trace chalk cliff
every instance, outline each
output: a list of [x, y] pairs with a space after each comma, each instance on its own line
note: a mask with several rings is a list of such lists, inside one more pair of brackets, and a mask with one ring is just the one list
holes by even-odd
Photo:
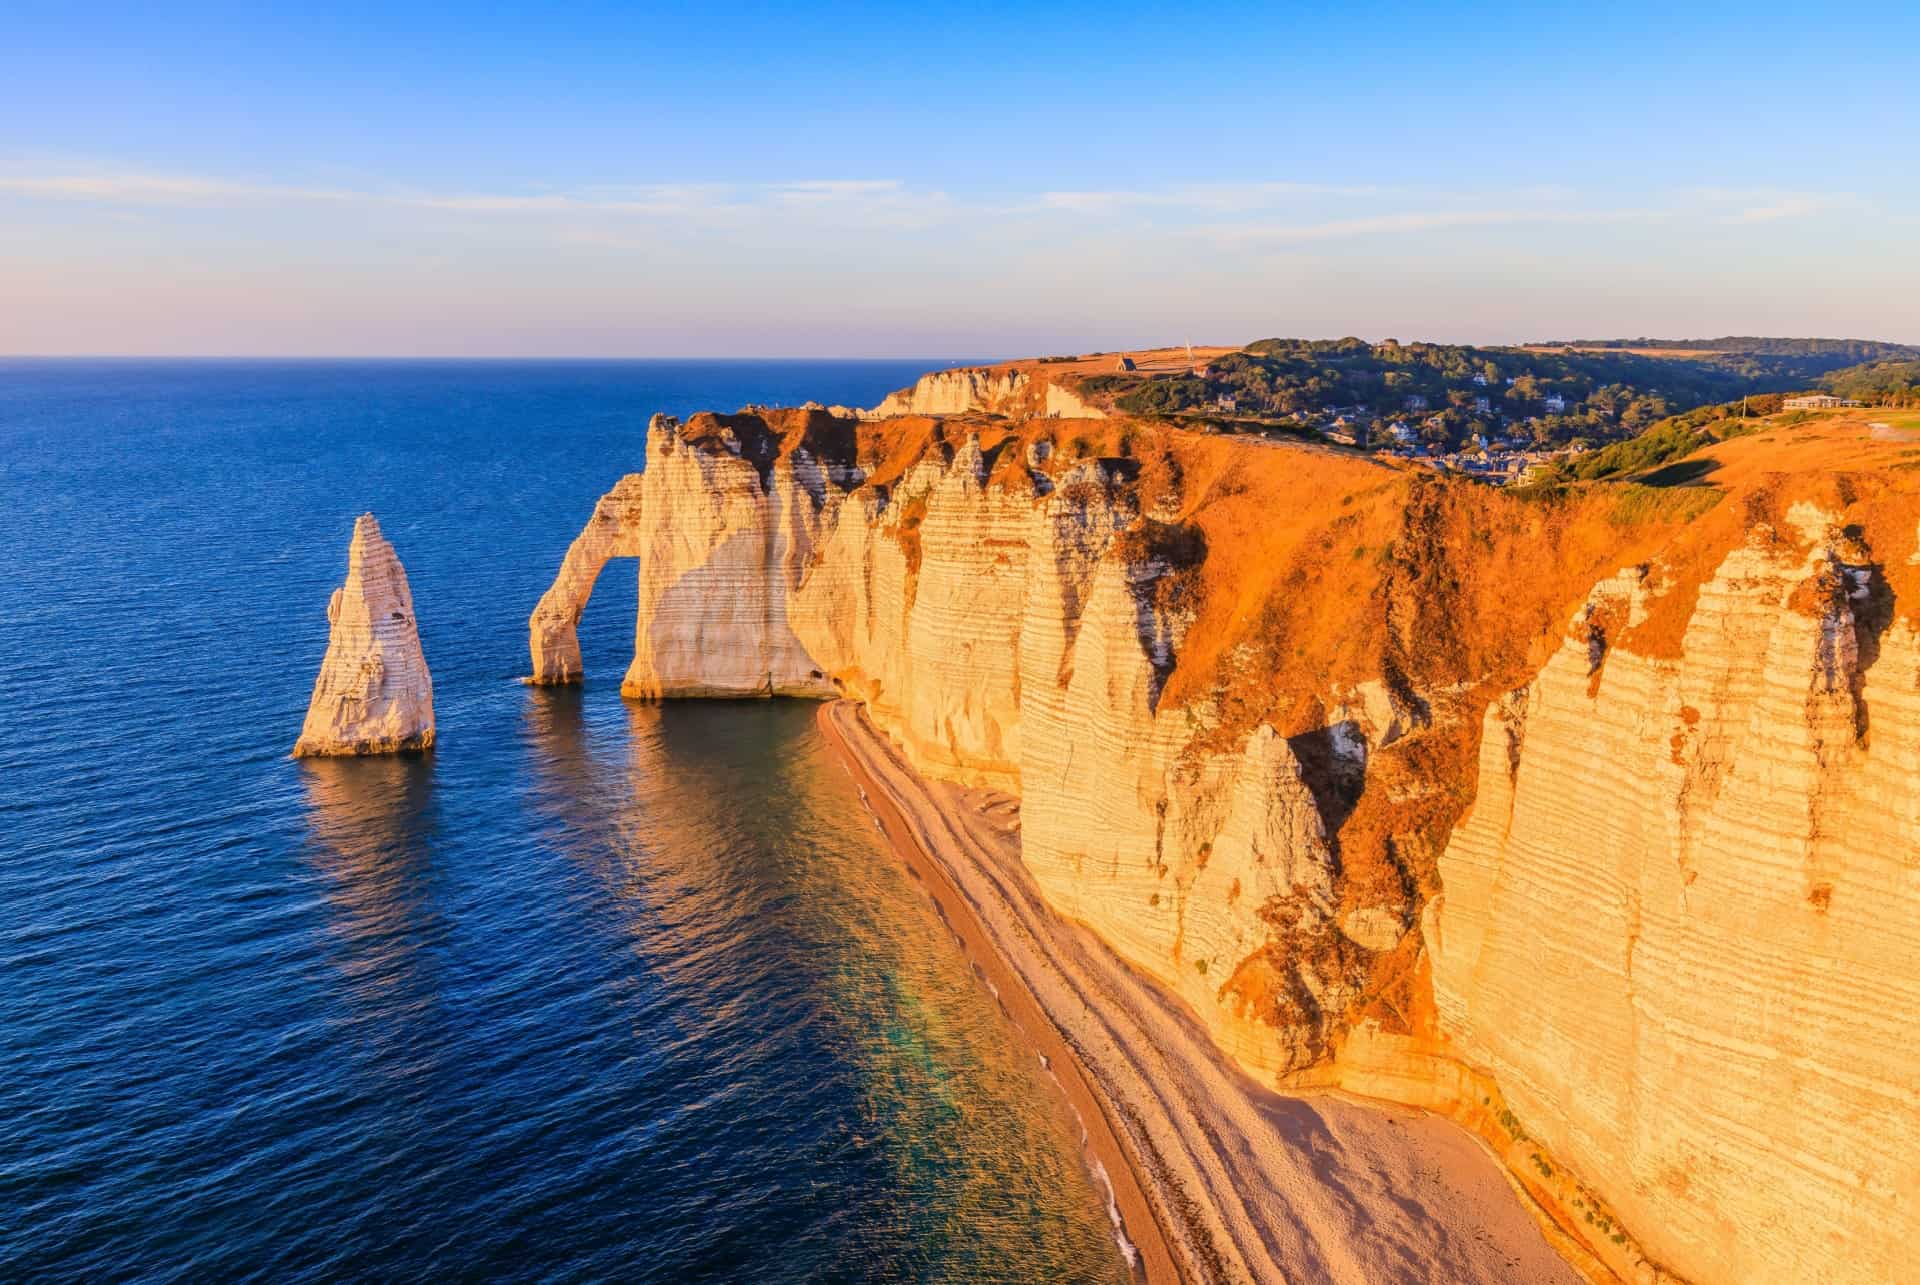
[[894, 392], [866, 414], [871, 417], [988, 414], [1023, 417], [1104, 418], [1105, 412], [1082, 398], [1076, 391], [1035, 371], [1009, 367], [979, 367], [944, 370], [923, 375], [913, 386]]
[[1913, 1276], [1920, 1017], [1920, 653], [1913, 483], [1856, 442], [1725, 446], [1721, 488], [1597, 488], [1530, 498], [1273, 443], [1181, 433], [1119, 421], [847, 419], [811, 410], [653, 421], [644, 470], [605, 499], [532, 623], [535, 678], [569, 682], [580, 672], [570, 628], [606, 555], [639, 558], [640, 607], [629, 695], [853, 695], [924, 772], [1020, 794], [1023, 857], [1049, 900], [1189, 1001], [1216, 1039], [1254, 1073], [1281, 1083], [1337, 1085], [1447, 1111], [1489, 1140], [1568, 1237], [1582, 1266], [1638, 1279], [1833, 1280]]
[[1803, 503], [1797, 533], [1757, 527], [1700, 588], [1676, 658], [1648, 657], [1586, 635], [1586, 621], [1607, 614], [1631, 629], [1649, 588], [1635, 577], [1602, 587], [1578, 629], [1532, 681], [1486, 711], [1474, 808], [1440, 858], [1441, 890], [1424, 921], [1441, 1024], [1463, 1057], [1492, 1074], [1514, 1116], [1543, 1148], [1589, 1176], [1649, 1255], [1703, 1281], [1915, 1280], [1920, 1158], [1920, 797], [1920, 652], [1911, 620], [1892, 623], [1872, 550], [1844, 536], [1830, 514]]
[[431, 678], [421, 649], [407, 577], [397, 556], [371, 512], [357, 518], [348, 553], [348, 574], [344, 585], [333, 592], [328, 607], [329, 643], [318, 674], [304, 725], [293, 751], [294, 756], [361, 755], [428, 749], [435, 739]]
[[629, 474], [599, 501], [586, 527], [569, 548], [555, 582], [541, 599], [530, 620], [533, 664], [532, 681], [537, 684], [563, 684], [579, 680], [582, 671], [577, 626], [601, 569], [613, 557], [634, 557], [640, 554], [640, 524], [643, 508], [644, 480], [642, 474]]

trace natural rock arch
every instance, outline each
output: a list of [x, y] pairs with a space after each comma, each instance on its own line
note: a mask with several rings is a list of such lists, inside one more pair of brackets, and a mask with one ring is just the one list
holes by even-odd
[[612, 557], [640, 557], [643, 473], [626, 474], [597, 504], [591, 519], [569, 548], [552, 586], [544, 593], [530, 618], [531, 682], [537, 685], [560, 685], [580, 682], [583, 668], [576, 627], [603, 566]]

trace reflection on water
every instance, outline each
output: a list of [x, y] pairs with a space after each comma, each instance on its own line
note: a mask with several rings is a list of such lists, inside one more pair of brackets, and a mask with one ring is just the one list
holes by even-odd
[[[783, 1277], [824, 1273], [894, 1280], [1118, 1280], [1126, 1277], [1069, 1121], [1064, 1120], [1035, 1057], [1021, 1047], [923, 894], [878, 841], [856, 793], [816, 730], [812, 703], [780, 701], [631, 705], [601, 722], [578, 697], [530, 693], [525, 727], [535, 796], [572, 859], [597, 877], [658, 997], [666, 1066], [686, 1103], [654, 1141], [674, 1153], [725, 1154], [732, 1181], [757, 1186], [771, 1174], [782, 1195], [753, 1202], [754, 1238], [781, 1240]], [[745, 1214], [714, 1194], [700, 1217], [726, 1225]], [[746, 1270], [749, 1262], [724, 1255], [687, 1263], [698, 1272]]]
[[300, 760], [310, 833], [317, 844], [349, 862], [373, 862], [397, 852], [423, 851], [431, 839], [436, 822], [432, 812], [434, 758], [430, 755], [386, 755], [361, 758], [308, 758]]
[[531, 765], [549, 795], [557, 799], [574, 797], [586, 802], [592, 796], [584, 787], [590, 783], [587, 731], [585, 723], [583, 689], [579, 686], [527, 686], [523, 721], [523, 740], [530, 752]]
[[[1099, 1201], [1076, 1211], [1078, 1173], [960, 960], [929, 948], [942, 939], [815, 755], [810, 707], [759, 704], [645, 711], [618, 699], [638, 578], [606, 575], [580, 631], [591, 677], [583, 690], [532, 691], [508, 680], [526, 668], [524, 619], [592, 499], [645, 450], [633, 410], [804, 401], [868, 404], [924, 367], [782, 363], [67, 363], [9, 365], [0, 395], [1, 532], [8, 547], [36, 550], [35, 577], [0, 586], [0, 618], [30, 624], [35, 640], [0, 679], [0, 1004], [0, 1280], [613, 1280], [1084, 1279], [1108, 1274]], [[443, 740], [431, 759], [288, 760], [327, 637], [317, 609], [339, 583], [340, 523], [364, 507], [387, 519], [420, 605]], [[218, 649], [248, 657], [243, 679], [187, 686], [170, 680]]]
[[326, 926], [342, 947], [328, 956], [341, 978], [337, 992], [354, 1015], [343, 1024], [358, 1035], [349, 1048], [364, 1074], [390, 1092], [430, 1079], [450, 1045], [445, 980], [436, 970], [434, 946], [448, 931], [432, 896], [432, 857], [439, 823], [434, 804], [434, 761], [432, 755], [391, 755], [362, 758], [301, 759], [310, 852], [327, 905]]
[[363, 758], [319, 758], [300, 761], [311, 852], [335, 911], [334, 926], [343, 936], [368, 945], [403, 942], [418, 931], [420, 917], [427, 913], [425, 892], [426, 866], [437, 824], [433, 803], [433, 765], [431, 757], [406, 755]]

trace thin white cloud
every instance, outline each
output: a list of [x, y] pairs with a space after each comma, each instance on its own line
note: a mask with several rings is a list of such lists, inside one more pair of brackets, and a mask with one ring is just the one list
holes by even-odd
[[1238, 224], [1197, 229], [1199, 234], [1228, 245], [1294, 244], [1387, 234], [1416, 233], [1457, 228], [1526, 224], [1590, 224], [1658, 221], [1669, 216], [1664, 210], [1635, 208], [1582, 210], [1574, 209], [1480, 208], [1476, 209], [1419, 210], [1292, 224]]
[[1727, 216], [1726, 221], [1732, 223], [1761, 223], [1825, 213], [1848, 208], [1855, 208], [1863, 204], [1852, 196], [1792, 195], [1761, 204], [1747, 206]]
[[854, 201], [900, 204], [910, 199], [922, 203], [945, 201], [943, 193], [913, 193], [897, 180], [804, 180], [758, 184], [662, 184], [582, 192], [482, 193], [357, 189], [239, 181], [193, 176], [119, 172], [39, 174], [0, 174], [0, 192], [38, 199], [149, 207], [184, 206], [212, 207], [263, 204], [356, 204], [484, 214], [586, 214], [651, 216], [691, 215], [768, 205], [818, 207]]
[[1831, 207], [1831, 203], [1809, 198], [1788, 198], [1765, 205], [1749, 207], [1727, 216], [1727, 222], [1746, 223], [1766, 222], [1818, 212]]
[[793, 203], [817, 203], [849, 199], [860, 199], [900, 194], [906, 191], [905, 185], [898, 180], [885, 179], [881, 180], [812, 180], [778, 183], [767, 185], [777, 199]]
[[627, 190], [619, 194], [443, 194], [354, 192], [347, 198], [365, 203], [461, 213], [502, 214], [597, 214], [666, 217], [710, 213], [728, 205], [744, 203], [729, 189], [719, 186], [665, 186]]
[[333, 189], [256, 184], [198, 177], [124, 173], [97, 173], [93, 174], [0, 175], [0, 190], [38, 198], [138, 205], [201, 205], [268, 200], [287, 201], [336, 201], [356, 199], [360, 194]]
[[1236, 184], [1201, 184], [1152, 189], [1060, 190], [1041, 192], [1036, 201], [1041, 208], [1090, 214], [1108, 214], [1126, 210], [1153, 209], [1185, 209], [1197, 212], [1226, 213], [1254, 210], [1305, 197], [1371, 196], [1381, 190], [1376, 187], [1287, 182]]
[[[1757, 225], [1865, 206], [1854, 193], [1700, 187], [1669, 192], [1634, 207], [1583, 207], [1575, 190], [1548, 186], [1485, 192], [1402, 189], [1293, 182], [1190, 184], [1141, 189], [1059, 190], [964, 199], [892, 178], [795, 179], [769, 182], [652, 184], [511, 192], [438, 191], [366, 186], [330, 186], [83, 167], [33, 172], [16, 160], [10, 169], [0, 163], [0, 197], [103, 205], [123, 211], [153, 208], [245, 208], [267, 205], [326, 205], [430, 211], [453, 215], [550, 220], [579, 229], [593, 224], [616, 234], [625, 223], [679, 222], [695, 229], [779, 226], [795, 220], [810, 227], [901, 230], [964, 223], [984, 227], [1016, 215], [1063, 221], [1059, 229], [1081, 226], [1079, 219], [1137, 214], [1153, 234], [1199, 237], [1224, 249], [1268, 248], [1498, 226], [1686, 221]], [[1427, 204], [1399, 210], [1380, 210], [1389, 201]], [[1115, 216], [1106, 226], [1126, 229], [1130, 220]]]
[[1763, 223], [1849, 209], [1869, 209], [1869, 203], [1858, 194], [1839, 190], [1814, 191], [1774, 188], [1731, 188], [1701, 187], [1685, 193], [1703, 209], [1711, 211], [1720, 222], [1731, 224]]

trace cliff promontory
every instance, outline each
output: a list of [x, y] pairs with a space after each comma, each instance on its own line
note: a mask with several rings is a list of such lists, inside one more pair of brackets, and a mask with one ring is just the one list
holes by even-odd
[[318, 674], [305, 722], [293, 752], [296, 757], [381, 754], [430, 748], [435, 736], [431, 678], [421, 649], [407, 577], [397, 556], [371, 512], [358, 517], [348, 552], [348, 574], [344, 585], [334, 591], [328, 604], [329, 643]]
[[1221, 1046], [1268, 1083], [1338, 1086], [1448, 1112], [1482, 1135], [1589, 1261], [1633, 1279], [1844, 1280], [1910, 1276], [1920, 1143], [1920, 673], [1917, 479], [1896, 444], [1851, 421], [1754, 436], [1713, 447], [1687, 486], [1598, 485], [1516, 494], [1312, 447], [1102, 419], [986, 418], [972, 391], [954, 414], [854, 420], [814, 410], [653, 421], [644, 468], [605, 498], [531, 622], [535, 680], [573, 681], [581, 670], [571, 627], [608, 556], [639, 559], [640, 613], [624, 691], [636, 697], [779, 694], [855, 697], [923, 773], [1019, 794], [1022, 859], [1049, 901], [1187, 1000]]
[[890, 394], [865, 417], [882, 418], [904, 415], [994, 415], [1010, 417], [1103, 418], [1105, 412], [1079, 394], [1073, 384], [1042, 365], [1029, 362], [987, 367], [958, 367], [926, 374], [909, 387]]

